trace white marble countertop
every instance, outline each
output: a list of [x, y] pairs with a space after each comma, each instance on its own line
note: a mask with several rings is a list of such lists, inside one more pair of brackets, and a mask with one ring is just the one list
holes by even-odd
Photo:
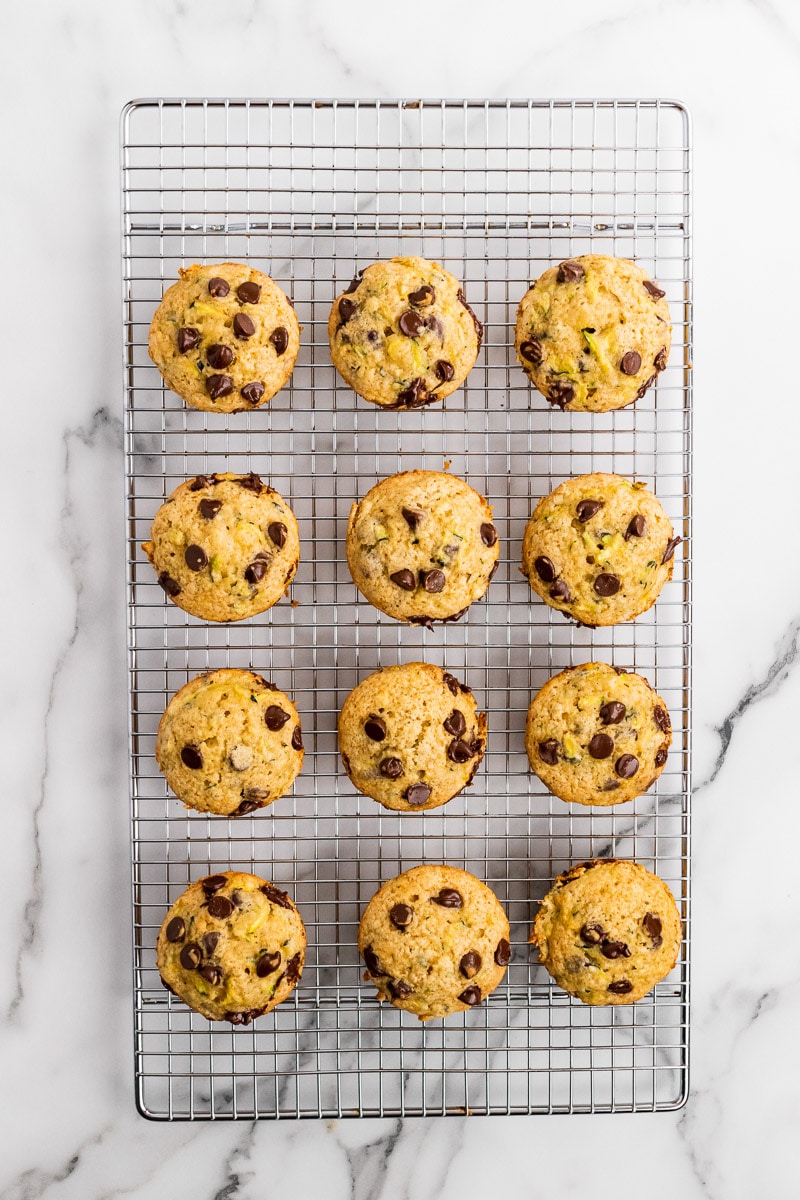
[[[9, 774], [4, 792], [4, 936], [0, 953], [0, 1092], [4, 1101], [1, 1200], [196, 1197], [206, 1200], [254, 1200], [278, 1189], [335, 1200], [437, 1200], [489, 1190], [510, 1198], [644, 1195], [782, 1200], [799, 1194], [793, 1153], [799, 1118], [796, 1027], [800, 966], [797, 933], [798, 871], [787, 854], [800, 832], [792, 748], [800, 696], [800, 558], [794, 549], [800, 409], [792, 368], [798, 303], [792, 260], [799, 172], [800, 10], [791, 0], [583, 0], [552, 7], [506, 0], [485, 9], [469, 0], [416, 7], [357, 3], [141, 0], [125, 5], [43, 0], [4, 13], [4, 187], [5, 488], [16, 488], [4, 553], [21, 585], [21, 604], [5, 584], [3, 737]], [[695, 744], [692, 1094], [684, 1111], [661, 1115], [156, 1126], [135, 1114], [132, 1086], [129, 945], [129, 875], [122, 540], [118, 160], [118, 112], [134, 95], [329, 96], [664, 96], [682, 99], [693, 113], [695, 156]]]

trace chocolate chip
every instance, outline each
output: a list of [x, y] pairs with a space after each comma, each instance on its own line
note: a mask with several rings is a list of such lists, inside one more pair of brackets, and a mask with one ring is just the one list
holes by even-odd
[[290, 714], [276, 705], [270, 705], [265, 712], [265, 722], [268, 728], [274, 732], [279, 731], [290, 719]]
[[644, 915], [642, 923], [646, 933], [651, 939], [653, 949], [657, 949], [663, 944], [662, 929], [663, 928], [661, 919], [655, 914], [649, 912]]
[[247, 314], [241, 313], [237, 313], [233, 319], [233, 330], [236, 337], [241, 340], [246, 340], [253, 336], [256, 331], [256, 327], [254, 322]]
[[248, 403], [255, 405], [260, 401], [265, 391], [265, 387], [263, 383], [259, 381], [252, 381], [241, 388], [241, 394]]
[[291, 745], [294, 750], [298, 752], [304, 749], [303, 744], [301, 727], [298, 724], [293, 731], [291, 741]]
[[615, 994], [629, 994], [633, 989], [633, 984], [628, 980], [623, 979], [612, 982], [608, 986], [608, 991]]
[[480, 533], [481, 539], [484, 545], [491, 547], [496, 544], [498, 537], [496, 527], [490, 523], [483, 523], [480, 527]]
[[633, 777], [637, 772], [639, 768], [639, 761], [633, 754], [624, 754], [619, 758], [615, 764], [615, 771], [619, 777], [625, 779]]
[[404, 793], [404, 797], [411, 806], [420, 806], [425, 804], [430, 797], [432, 789], [428, 785], [421, 783], [417, 783], [408, 787]]
[[235, 1012], [231, 1011], [225, 1012], [223, 1019], [235, 1026], [248, 1026], [251, 1022], [265, 1011], [265, 1008], [261, 1008]]
[[465, 978], [470, 979], [474, 978], [480, 970], [482, 965], [482, 960], [480, 955], [475, 951], [469, 951], [462, 956], [459, 965], [460, 972]]
[[482, 999], [481, 990], [477, 985], [471, 985], [458, 995], [458, 1000], [471, 1007], [479, 1005]]
[[441, 570], [419, 571], [419, 582], [426, 592], [435, 594], [441, 592], [445, 585], [445, 575]]
[[269, 901], [279, 906], [290, 910], [294, 907], [287, 893], [271, 884], [266, 884], [261, 886], [260, 890]]
[[369, 973], [373, 976], [383, 976], [387, 974], [371, 946], [366, 946], [363, 952], [363, 956]]
[[216, 474], [209, 475], [199, 475], [193, 480], [189, 486], [189, 491], [198, 491], [217, 482]]
[[246, 281], [237, 287], [237, 296], [242, 303], [257, 304], [261, 296], [261, 286], [253, 281]]
[[496, 964], [502, 967], [508, 966], [511, 960], [511, 948], [507, 939], [504, 938], [499, 941], [494, 954], [494, 960]]
[[614, 595], [619, 591], [621, 584], [620, 579], [614, 575], [609, 573], [602, 573], [594, 581], [594, 589], [597, 594], [602, 597], [610, 597]]
[[468, 761], [473, 756], [473, 752], [470, 746], [464, 741], [459, 739], [455, 739], [449, 743], [447, 750], [447, 758], [458, 764], [462, 764]]
[[534, 562], [534, 569], [541, 580], [546, 583], [551, 583], [555, 581], [557, 573], [555, 566], [549, 558], [544, 556], [538, 556]]
[[345, 323], [353, 316], [357, 309], [357, 304], [353, 301], [343, 296], [339, 301], [338, 306], [338, 311], [341, 323]]
[[273, 952], [264, 952], [259, 959], [256, 968], [256, 973], [259, 978], [264, 978], [273, 973], [281, 965], [281, 955], [279, 951]]
[[398, 399], [401, 403], [413, 408], [423, 406], [429, 402], [430, 398], [425, 382], [421, 377], [413, 380], [409, 387], [399, 392]]
[[234, 907], [231, 901], [226, 897], [222, 895], [214, 895], [209, 899], [208, 906], [208, 913], [215, 918], [224, 919], [232, 914]]
[[240, 889], [235, 889], [231, 894], [231, 899], [235, 906], [236, 907], [241, 907], [244, 901], [244, 894]]
[[657, 376], [653, 374], [641, 385], [637, 392], [637, 398], [642, 398], [646, 392], [655, 381]]
[[401, 510], [402, 515], [408, 525], [412, 531], [416, 531], [419, 524], [422, 519], [423, 514], [419, 512], [403, 507]]
[[539, 743], [538, 748], [540, 758], [548, 765], [556, 765], [558, 758], [559, 742], [555, 739], [551, 738]]
[[289, 338], [288, 331], [283, 327], [278, 327], [270, 334], [269, 341], [273, 346], [278, 357], [282, 356], [285, 352], [289, 343]]
[[625, 375], [632, 376], [637, 374], [640, 369], [642, 360], [640, 354], [636, 351], [628, 351], [623, 356], [620, 363], [620, 369]]
[[360, 285], [363, 274], [363, 270], [357, 272], [346, 289], [345, 290], [345, 294], [353, 293], [358, 287]]
[[224, 297], [228, 295], [230, 291], [230, 285], [226, 280], [220, 277], [214, 277], [209, 280], [208, 289], [211, 296], [218, 297]]
[[656, 753], [654, 763], [657, 768], [661, 768], [666, 763], [668, 755], [668, 748], [666, 745], [662, 745]]
[[623, 539], [627, 541], [634, 537], [640, 538], [645, 535], [646, 527], [646, 523], [645, 519], [641, 514], [637, 514], [630, 520]]
[[435, 334], [443, 345], [444, 339], [444, 324], [435, 316], [431, 315], [424, 320], [424, 325]]
[[660, 705], [655, 705], [653, 712], [653, 718], [657, 727], [665, 733], [671, 731], [671, 723], [669, 715], [665, 708]]
[[370, 714], [364, 725], [364, 731], [369, 738], [374, 741], [381, 741], [385, 739], [387, 733], [387, 729], [384, 721], [378, 716], [374, 714]]
[[618, 789], [620, 785], [618, 780], [608, 779], [599, 790], [603, 792], [610, 792]]
[[260, 558], [248, 565], [244, 572], [244, 576], [247, 581], [252, 584], [256, 584], [264, 578], [268, 568], [268, 562]]
[[650, 280], [643, 281], [643, 285], [647, 292], [655, 299], [661, 298], [665, 296], [665, 291], [661, 289]]
[[230, 376], [223, 374], [216, 374], [206, 377], [206, 385], [208, 393], [212, 400], [215, 400], [229, 394], [233, 391], [233, 382]]
[[566, 603], [570, 603], [572, 599], [572, 595], [566, 583], [563, 579], [557, 579], [549, 591], [549, 595], [551, 599], [558, 600]]
[[166, 928], [165, 933], [167, 940], [171, 943], [181, 942], [185, 936], [186, 930], [186, 924], [182, 917], [176, 916], [170, 920]]
[[408, 310], [401, 315], [398, 322], [399, 328], [401, 333], [408, 337], [416, 337], [425, 326], [425, 321], [420, 315], [412, 310]]
[[581, 927], [579, 935], [583, 944], [592, 946], [601, 944], [605, 937], [605, 932], [601, 925], [595, 923], [593, 924], [586, 924]]
[[584, 499], [578, 503], [576, 509], [577, 519], [582, 523], [586, 523], [599, 511], [604, 502], [594, 499]]
[[207, 956], [208, 955], [212, 955], [216, 949], [221, 936], [219, 932], [207, 932], [201, 939], [203, 948]]
[[184, 327], [178, 330], [177, 339], [177, 344], [179, 353], [184, 354], [193, 349], [200, 343], [200, 334], [197, 329], [189, 327]]
[[520, 354], [529, 361], [537, 365], [541, 364], [543, 357], [543, 347], [541, 342], [535, 338], [521, 342], [520, 349]]
[[199, 511], [204, 518], [209, 520], [214, 518], [220, 510], [222, 506], [221, 500], [207, 499], [202, 499], [199, 504]]
[[431, 897], [431, 901], [442, 907], [456, 909], [460, 909], [463, 905], [463, 898], [457, 890], [450, 888], [442, 888], [437, 896]]
[[201, 882], [202, 888], [206, 896], [213, 895], [226, 885], [227, 879], [225, 875], [219, 874], [204, 878]]
[[393, 906], [389, 913], [389, 918], [392, 924], [397, 928], [403, 930], [407, 928], [411, 924], [414, 915], [414, 911], [413, 907], [404, 903], [398, 903]]
[[413, 988], [410, 984], [403, 980], [392, 980], [389, 984], [389, 990], [393, 998], [399, 1000], [407, 999], [413, 992]]
[[203, 760], [202, 753], [196, 745], [188, 744], [181, 749], [180, 756], [182, 761], [187, 768], [195, 770], [203, 768]]
[[462, 288], [457, 291], [457, 299], [471, 316], [473, 321], [477, 338], [477, 349], [479, 350], [481, 346], [483, 337], [483, 326], [467, 301]]
[[[243, 799], [231, 815], [236, 816], [247, 815], [262, 806], [259, 799], [252, 798], [250, 799]], [[263, 789], [248, 789], [247, 795], [250, 795], [252, 791], [260, 791]]]
[[[371, 343], [376, 343], [379, 339], [379, 335], [377, 331], [373, 329], [368, 330], [366, 335], [367, 339]], [[345, 341], [344, 340], [345, 335], [343, 335], [341, 340]]]
[[200, 965], [203, 956], [200, 946], [192, 942], [182, 947], [179, 957], [180, 964], [187, 970], [195, 970]]
[[213, 368], [220, 370], [228, 366], [232, 363], [234, 356], [232, 351], [228, 346], [221, 344], [212, 344], [208, 349], [206, 353], [207, 360]]
[[563, 411], [566, 407], [574, 398], [574, 383], [559, 379], [550, 384], [546, 397], [548, 401], [558, 407]]
[[395, 757], [389, 757], [382, 759], [379, 765], [379, 771], [385, 777], [391, 779], [396, 779], [403, 775], [404, 771], [401, 761]]
[[595, 759], [604, 759], [610, 756], [613, 751], [614, 747], [613, 739], [607, 734], [601, 733], [597, 733], [591, 739], [588, 747], [590, 755]]
[[434, 371], [438, 379], [442, 382], [449, 382], [454, 378], [455, 372], [453, 365], [445, 360], [437, 360], [434, 366]]
[[247, 490], [250, 490], [259, 495], [264, 489], [264, 485], [259, 475], [251, 471], [247, 475], [243, 476], [238, 480], [239, 486]]
[[391, 581], [404, 590], [409, 591], [414, 591], [416, 586], [413, 573], [409, 569], [405, 569], [392, 573], [389, 577]]
[[661, 561], [662, 565], [671, 560], [674, 556], [675, 549], [682, 540], [682, 537], [673, 537], [668, 542]]
[[274, 522], [269, 524], [268, 529], [269, 536], [273, 543], [279, 548], [283, 548], [287, 540], [288, 532], [286, 525], [280, 522]]
[[581, 263], [574, 260], [566, 260], [559, 265], [557, 272], [557, 283], [576, 282], [583, 278], [585, 274], [585, 270]]
[[409, 294], [408, 297], [409, 302], [419, 307], [427, 307], [434, 303], [435, 299], [435, 291], [433, 287], [429, 285], [422, 285], [419, 289]]
[[195, 544], [190, 544], [186, 549], [184, 553], [185, 562], [188, 568], [196, 573], [206, 566], [208, 561], [206, 553], [201, 547]]
[[169, 596], [174, 597], [180, 594], [182, 590], [181, 587], [167, 572], [164, 571], [158, 574], [158, 583]]
[[462, 737], [466, 730], [466, 720], [463, 713], [460, 710], [454, 709], [448, 718], [443, 722], [443, 726], [446, 731], [454, 737]]
[[457, 696], [461, 690], [469, 693], [470, 689], [460, 685], [458, 680], [448, 672], [443, 672], [443, 679], [452, 695]]
[[623, 942], [608, 940], [604, 940], [601, 946], [601, 952], [603, 956], [609, 959], [616, 959], [620, 957], [630, 957], [631, 953], [629, 947]]
[[286, 981], [291, 984], [297, 982], [301, 974], [301, 953], [297, 952], [288, 962], [285, 974]]
[[658, 372], [662, 371], [666, 368], [667, 362], [667, 352], [666, 348], [661, 348], [655, 358], [653, 364]]
[[599, 711], [600, 717], [604, 725], [616, 724], [620, 722], [624, 719], [627, 710], [625, 705], [618, 701], [609, 701], [602, 705]]
[[206, 963], [198, 969], [198, 974], [206, 980], [210, 985], [217, 985], [222, 979], [222, 971], [216, 964]]

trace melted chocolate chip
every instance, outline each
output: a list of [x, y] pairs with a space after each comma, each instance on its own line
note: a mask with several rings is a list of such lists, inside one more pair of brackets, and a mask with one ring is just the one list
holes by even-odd
[[442, 888], [437, 896], [430, 897], [431, 901], [442, 907], [454, 909], [460, 909], [463, 905], [463, 898], [459, 892], [455, 889], [449, 888]]
[[437, 360], [434, 366], [434, 371], [438, 379], [443, 383], [451, 381], [454, 378], [455, 370], [452, 364], [445, 360]]
[[546, 583], [551, 583], [555, 581], [557, 573], [555, 566], [551, 560], [545, 556], [538, 556], [534, 562], [534, 569], [541, 580]]
[[256, 327], [253, 321], [247, 314], [241, 313], [237, 313], [233, 319], [233, 330], [236, 337], [241, 340], [246, 340], [253, 336], [256, 331]]
[[222, 507], [222, 503], [220, 500], [208, 499], [202, 499], [199, 504], [199, 510], [201, 514], [205, 519], [210, 520], [216, 516]]
[[496, 964], [502, 967], [508, 966], [511, 960], [511, 948], [507, 939], [504, 938], [499, 941], [494, 954], [494, 960]]
[[174, 943], [182, 941], [185, 936], [186, 930], [186, 924], [182, 917], [176, 916], [168, 922], [165, 932], [165, 936], [170, 943]]
[[395, 757], [388, 757], [380, 761], [379, 770], [382, 775], [389, 779], [396, 779], [400, 777], [405, 773], [401, 761]]
[[654, 764], [657, 768], [661, 768], [666, 763], [668, 755], [668, 748], [666, 745], [662, 745], [656, 753], [654, 760]]
[[169, 596], [174, 597], [181, 593], [181, 586], [165, 571], [158, 574], [158, 583]]
[[521, 342], [520, 349], [520, 353], [522, 357], [536, 365], [541, 364], [543, 357], [543, 347], [541, 341], [535, 338]]
[[566, 407], [574, 398], [574, 384], [569, 381], [558, 379], [550, 384], [546, 397], [549, 402], [559, 408], [563, 411]]
[[364, 725], [364, 731], [369, 738], [374, 741], [380, 741], [384, 740], [387, 734], [387, 728], [384, 721], [378, 716], [374, 714], [370, 714]]
[[[231, 815], [236, 816], [247, 815], [262, 806], [259, 800], [255, 799], [243, 799]], [[248, 789], [248, 795], [255, 790], [259, 791], [262, 789]]]
[[565, 603], [570, 603], [572, 599], [572, 595], [566, 583], [563, 579], [557, 579], [549, 591], [550, 598]]
[[202, 951], [199, 945], [192, 942], [183, 946], [180, 952], [179, 959], [181, 966], [187, 970], [194, 970], [198, 968], [202, 960]]
[[397, 1000], [402, 1000], [406, 999], [412, 994], [414, 989], [409, 983], [400, 979], [390, 981], [389, 986], [389, 990], [393, 998]]
[[555, 739], [551, 738], [539, 743], [538, 748], [539, 755], [543, 762], [549, 765], [556, 765], [558, 760], [559, 742]]
[[404, 797], [411, 806], [420, 806], [425, 804], [430, 797], [432, 789], [427, 785], [422, 783], [417, 783], [408, 787], [404, 793]]
[[286, 968], [285, 977], [288, 983], [292, 984], [297, 982], [300, 977], [302, 968], [301, 957], [301, 953], [297, 952], [289, 961]]
[[614, 779], [608, 779], [599, 790], [603, 792], [608, 792], [616, 790], [620, 787], [619, 781]]
[[418, 378], [413, 380], [409, 387], [399, 392], [398, 397], [399, 402], [413, 408], [423, 406], [430, 402], [431, 397], [429, 396], [424, 379]]
[[604, 502], [594, 499], [584, 499], [577, 504], [576, 509], [577, 520], [582, 523], [586, 523], [599, 511]]
[[624, 535], [624, 540], [628, 541], [633, 537], [639, 538], [645, 535], [646, 529], [646, 523], [645, 518], [640, 514], [636, 514], [630, 521]]
[[223, 397], [229, 394], [233, 391], [233, 382], [230, 376], [223, 374], [214, 374], [206, 377], [206, 385], [209, 396], [213, 400]]
[[209, 932], [203, 935], [202, 940], [203, 949], [207, 955], [212, 955], [216, 949], [221, 936], [219, 932]]
[[657, 376], [653, 374], [641, 385], [637, 392], [637, 398], [642, 398], [646, 392], [655, 381]]
[[482, 999], [481, 988], [475, 985], [471, 985], [458, 995], [458, 1000], [471, 1007], [479, 1005]]
[[357, 304], [346, 297], [342, 297], [339, 301], [338, 308], [339, 317], [342, 324], [346, 323], [354, 314], [357, 309]]
[[665, 296], [665, 291], [661, 289], [655, 284], [648, 280], [643, 281], [643, 285], [648, 294], [656, 300]]
[[422, 514], [416, 511], [403, 507], [401, 510], [402, 515], [408, 525], [412, 531], [416, 531], [417, 528], [422, 518]]
[[663, 565], [672, 559], [676, 548], [683, 538], [680, 537], [673, 537], [668, 542], [661, 561], [662, 565]]
[[581, 263], [574, 260], [566, 260], [559, 265], [556, 278], [558, 283], [572, 282], [576, 282], [582, 279], [586, 273]]
[[653, 718], [657, 727], [665, 733], [671, 731], [671, 723], [669, 715], [665, 708], [660, 705], [655, 705], [653, 712]]
[[257, 559], [246, 567], [244, 574], [246, 581], [252, 584], [258, 584], [264, 577], [268, 568], [268, 563], [263, 559]]
[[654, 360], [653, 364], [658, 372], [662, 371], [666, 368], [667, 362], [667, 351], [665, 347], [660, 349]]
[[291, 741], [291, 745], [294, 750], [298, 752], [304, 749], [303, 744], [301, 727], [298, 724], [293, 731]]
[[482, 960], [480, 954], [475, 951], [469, 951], [462, 956], [459, 965], [459, 971], [465, 978], [470, 979], [474, 978], [480, 970], [482, 965]]
[[278, 357], [282, 356], [288, 347], [289, 341], [289, 335], [287, 330], [283, 327], [278, 327], [269, 335], [269, 341], [273, 346]]
[[251, 1022], [265, 1011], [265, 1007], [243, 1011], [231, 1011], [225, 1012], [223, 1019], [235, 1026], [248, 1026]]
[[458, 764], [462, 764], [468, 761], [473, 755], [473, 750], [471, 746], [464, 741], [459, 739], [455, 739], [449, 743], [447, 750], [447, 758]]
[[256, 494], [260, 494], [264, 489], [264, 485], [259, 475], [252, 471], [238, 480], [239, 486], [247, 490], [251, 490]]
[[583, 944], [593, 946], [601, 944], [605, 937], [605, 931], [601, 925], [595, 923], [591, 924], [586, 924], [581, 927], [579, 935]]
[[392, 924], [397, 928], [403, 930], [409, 927], [414, 917], [414, 911], [413, 907], [404, 903], [398, 903], [393, 906], [389, 913], [389, 918]]
[[401, 315], [398, 322], [399, 328], [401, 333], [408, 337], [416, 337], [425, 326], [425, 321], [420, 315], [412, 310], [408, 310]]
[[287, 893], [271, 884], [266, 884], [261, 886], [260, 890], [270, 902], [282, 907], [290, 910], [294, 907]]
[[466, 720], [463, 713], [460, 710], [454, 709], [448, 718], [443, 722], [443, 726], [446, 731], [454, 737], [462, 737], [466, 730]]
[[622, 979], [610, 983], [608, 987], [608, 991], [615, 994], [629, 994], [633, 989], [633, 984], [628, 980]]
[[609, 701], [602, 705], [599, 711], [600, 717], [604, 725], [618, 724], [624, 719], [627, 710], [625, 705], [618, 701]]
[[268, 729], [274, 732], [279, 731], [290, 719], [290, 714], [277, 705], [271, 705], [266, 709], [264, 719]]
[[259, 959], [256, 968], [256, 973], [259, 978], [264, 978], [273, 973], [281, 965], [281, 955], [279, 951], [273, 952], [264, 952]]
[[430, 315], [425, 320], [424, 324], [430, 331], [436, 334], [442, 344], [444, 341], [444, 328], [443, 324], [436, 316]]
[[463, 290], [459, 289], [457, 293], [457, 299], [471, 316], [473, 321], [477, 338], [477, 349], [480, 350], [483, 338], [483, 327], [473, 310], [467, 301]]
[[443, 679], [446, 685], [452, 694], [456, 696], [462, 691], [469, 693], [470, 689], [465, 686], [459, 684], [459, 681], [451, 674], [447, 672], [443, 672]]
[[408, 297], [409, 302], [419, 307], [427, 307], [434, 303], [435, 299], [435, 291], [433, 287], [429, 285], [422, 285], [419, 289], [409, 294]]
[[657, 949], [663, 944], [662, 929], [662, 921], [658, 916], [649, 912], [644, 915], [642, 923], [645, 931], [652, 941], [652, 948]]
[[384, 976], [386, 972], [383, 967], [373, 949], [372, 946], [367, 946], [363, 951], [363, 957], [369, 972], [372, 976], [377, 977]]
[[639, 762], [635, 755], [629, 754], [624, 754], [619, 758], [615, 764], [615, 771], [619, 777], [625, 779], [633, 777], [637, 772], [639, 768]]
[[226, 875], [218, 874], [204, 878], [201, 882], [202, 889], [207, 896], [212, 895], [219, 891], [227, 882]]
[[612, 960], [621, 957], [630, 957], [631, 953], [629, 947], [623, 942], [608, 940], [604, 940], [601, 946], [601, 952], [604, 957]]
[[201, 769], [203, 765], [203, 757], [199, 748], [195, 745], [191, 744], [187, 744], [181, 749], [180, 756], [183, 763], [187, 768], [194, 770]]
[[184, 327], [178, 330], [177, 339], [177, 344], [179, 353], [184, 354], [193, 349], [200, 343], [200, 334], [197, 329], [189, 327]]
[[445, 575], [441, 570], [419, 571], [419, 582], [426, 592], [434, 594], [439, 593], [444, 589], [445, 583]]
[[282, 548], [286, 544], [288, 533], [287, 526], [280, 522], [274, 522], [269, 524], [268, 529], [268, 533], [271, 540], [278, 548]]
[[206, 553], [201, 547], [195, 544], [190, 544], [186, 549], [184, 553], [185, 562], [188, 568], [194, 572], [198, 572], [206, 566], [208, 561]]
[[226, 896], [220, 895], [213, 895], [208, 902], [208, 911], [211, 916], [220, 919], [225, 919], [230, 916], [233, 911], [234, 907], [232, 903]]
[[220, 277], [214, 277], [209, 280], [208, 287], [209, 294], [215, 297], [221, 298], [227, 296], [230, 291], [230, 285], [226, 280]]
[[409, 591], [414, 591], [416, 586], [413, 573], [409, 569], [405, 569], [392, 573], [389, 577], [391, 581], [404, 590]]
[[358, 287], [360, 285], [363, 274], [363, 269], [356, 273], [348, 286], [345, 290], [346, 295], [354, 292]]
[[206, 487], [214, 484], [218, 481], [215, 473], [210, 475], [199, 475], [193, 480], [189, 486], [189, 491], [196, 491], [201, 490]]
[[484, 545], [491, 547], [495, 545], [498, 539], [496, 528], [492, 523], [483, 523], [480, 527], [480, 533], [481, 539]]
[[241, 303], [256, 304], [260, 301], [261, 295], [261, 286], [253, 281], [246, 281], [237, 287], [237, 296]]
[[246, 401], [253, 405], [258, 404], [264, 394], [265, 388], [264, 384], [259, 381], [253, 381], [241, 387], [241, 394]]
[[600, 596], [605, 598], [613, 596], [619, 591], [621, 584], [620, 579], [614, 575], [609, 573], [602, 573], [594, 581], [594, 590]]
[[209, 365], [218, 370], [220, 370], [230, 365], [233, 361], [234, 356], [232, 351], [228, 346], [221, 344], [213, 344], [207, 348], [206, 356]]
[[591, 739], [588, 747], [590, 755], [595, 759], [601, 760], [610, 757], [614, 748], [614, 743], [612, 738], [607, 734], [601, 733], [597, 733]]
[[620, 363], [620, 370], [625, 374], [629, 376], [636, 375], [640, 369], [642, 360], [640, 354], [636, 351], [628, 351], [623, 356]]

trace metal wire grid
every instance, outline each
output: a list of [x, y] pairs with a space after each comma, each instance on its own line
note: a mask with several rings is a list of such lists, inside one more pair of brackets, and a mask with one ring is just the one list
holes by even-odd
[[[141, 100], [123, 113], [122, 175], [132, 793], [136, 1097], [141, 1113], [159, 1119], [664, 1110], [682, 1104], [688, 1085], [688, 930], [691, 384], [690, 159], [688, 117], [681, 105], [662, 101], [309, 101]], [[549, 263], [591, 250], [634, 257], [665, 287], [675, 323], [670, 367], [635, 407], [605, 415], [560, 413], [531, 391], [512, 354], [515, 307], [528, 285]], [[502, 543], [501, 565], [489, 592], [460, 623], [427, 631], [393, 623], [358, 597], [342, 551], [349, 508], [376, 480], [399, 469], [447, 466], [489, 497]], [[672, 580], [651, 612], [624, 626], [594, 630], [575, 627], [535, 599], [517, 569], [522, 531], [536, 500], [568, 476], [609, 469], [652, 485], [684, 539]], [[503, 985], [477, 1010], [425, 1025], [377, 1001], [362, 980], [355, 939], [360, 912], [381, 881], [421, 861], [447, 861], [470, 869], [494, 888], [511, 919], [513, 959]], [[463, 390], [421, 412], [380, 412], [353, 395], [331, 367], [325, 328], [331, 300], [358, 267], [399, 252], [438, 259], [458, 275], [486, 330], [484, 349]], [[187, 476], [220, 469], [256, 470], [290, 499], [300, 524], [303, 557], [291, 596], [261, 618], [214, 628], [168, 605], [140, 548], [159, 503]], [[191, 411], [164, 388], [145, 351], [151, 314], [181, 264], [247, 260], [273, 276], [292, 296], [303, 328], [301, 352], [291, 382], [264, 410], [227, 417]], [[293, 892], [310, 934], [306, 970], [292, 998], [249, 1028], [213, 1027], [162, 990], [155, 966], [155, 937], [166, 908], [194, 877], [230, 866], [256, 872]], [[354, 683], [380, 665], [423, 658], [439, 663], [470, 683], [489, 716], [488, 754], [469, 792], [430, 814], [391, 814], [356, 793], [339, 768], [335, 732], [338, 709]], [[681, 906], [687, 935], [678, 967], [650, 996], [630, 1008], [592, 1009], [569, 999], [532, 960], [526, 941], [537, 903], [558, 871], [588, 856], [613, 854], [643, 862], [669, 882]], [[293, 794], [254, 816], [231, 821], [186, 812], [168, 792], [153, 759], [157, 722], [171, 695], [199, 670], [250, 665], [294, 696], [302, 715], [307, 755]], [[562, 804], [528, 770], [522, 736], [529, 697], [558, 669], [597, 657], [644, 673], [670, 705], [675, 737], [666, 770], [649, 794], [614, 810]]]

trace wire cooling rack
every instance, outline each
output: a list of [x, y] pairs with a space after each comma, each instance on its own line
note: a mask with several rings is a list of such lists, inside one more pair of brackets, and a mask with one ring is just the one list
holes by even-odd
[[[123, 112], [122, 164], [133, 875], [136, 1097], [140, 1112], [158, 1119], [665, 1110], [682, 1104], [688, 1087], [688, 931], [691, 373], [690, 156], [688, 116], [680, 104], [662, 101], [274, 101], [153, 99], [133, 102]], [[515, 309], [528, 284], [550, 264], [590, 250], [635, 258], [665, 287], [675, 324], [670, 366], [636, 406], [603, 416], [554, 411], [527, 383], [512, 353]], [[427, 631], [384, 618], [357, 594], [345, 564], [344, 537], [350, 505], [380, 478], [402, 469], [448, 467], [490, 498], [502, 544], [500, 568], [487, 596], [461, 622]], [[538, 601], [517, 569], [523, 529], [537, 499], [569, 476], [600, 469], [635, 477], [653, 487], [684, 539], [672, 579], [651, 611], [627, 625], [595, 630], [576, 627]], [[495, 890], [511, 919], [513, 959], [504, 982], [479, 1009], [426, 1024], [376, 1001], [355, 952], [359, 915], [381, 882], [421, 861], [446, 861], [471, 870]], [[325, 329], [331, 300], [359, 267], [399, 252], [440, 260], [459, 277], [487, 332], [483, 350], [464, 387], [441, 404], [413, 412], [382, 412], [356, 397], [331, 367]], [[300, 524], [303, 557], [291, 597], [257, 619], [218, 628], [190, 617], [166, 601], [140, 548], [158, 506], [184, 477], [224, 469], [258, 472], [290, 500]], [[192, 411], [164, 387], [146, 352], [148, 325], [163, 292], [185, 263], [247, 261], [273, 276], [293, 298], [304, 333], [292, 382], [262, 410], [229, 416]], [[211, 1024], [168, 995], [158, 979], [153, 948], [163, 913], [192, 879], [228, 867], [252, 871], [292, 891], [309, 931], [307, 967], [291, 999], [247, 1029]], [[356, 793], [339, 767], [335, 732], [338, 709], [354, 684], [379, 666], [420, 659], [440, 663], [470, 684], [489, 716], [488, 754], [472, 788], [440, 810], [398, 816]], [[556, 873], [580, 859], [611, 854], [635, 859], [663, 876], [679, 900], [687, 935], [678, 967], [648, 997], [629, 1007], [591, 1009], [554, 987], [526, 943], [535, 908]], [[187, 812], [168, 791], [153, 760], [157, 722], [172, 693], [201, 670], [227, 666], [254, 667], [296, 698], [308, 752], [294, 792], [260, 813], [233, 821]], [[522, 737], [529, 698], [555, 670], [596, 658], [644, 673], [668, 703], [676, 736], [658, 786], [632, 803], [605, 810], [568, 805], [548, 794], [528, 769]]]

